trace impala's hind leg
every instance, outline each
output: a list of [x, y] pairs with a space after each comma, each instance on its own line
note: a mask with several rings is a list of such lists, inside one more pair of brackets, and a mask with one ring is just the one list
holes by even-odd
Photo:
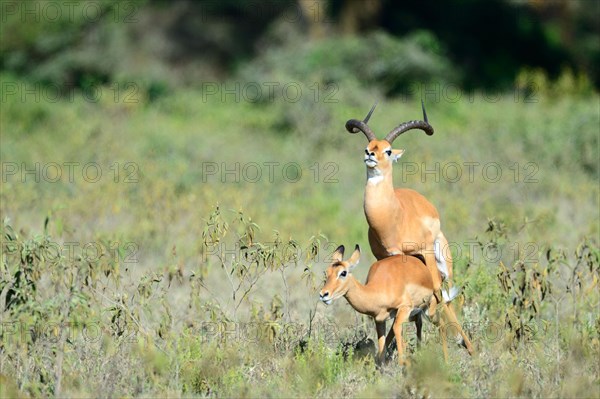
[[432, 295], [428, 309], [427, 314], [428, 319], [437, 327], [440, 335], [442, 346], [444, 358], [447, 363], [448, 359], [448, 353], [446, 335], [445, 330], [446, 330], [444, 317], [440, 317], [440, 315], [437, 310], [438, 303], [438, 299], [436, 295]]
[[[455, 327], [458, 331], [457, 337], [461, 337], [461, 345], [466, 348], [470, 355], [473, 355], [474, 351], [471, 343], [469, 339], [457, 319], [453, 309], [449, 307], [450, 303], [442, 303], [442, 318], [447, 324], [447, 328]], [[444, 330], [444, 336], [447, 334]]]
[[411, 310], [411, 308], [407, 306], [403, 306], [398, 311], [392, 327], [396, 338], [399, 365], [409, 365], [410, 361], [406, 358], [404, 354], [406, 347], [406, 343], [403, 336], [403, 324], [408, 321]]
[[415, 321], [416, 332], [417, 342], [417, 346], [420, 347], [422, 338], [422, 317], [423, 317], [421, 313], [420, 313], [416, 316]]
[[[438, 269], [442, 275], [442, 279], [446, 279], [449, 288], [449, 292], [452, 291], [453, 263], [450, 248], [447, 240], [442, 232], [440, 231], [434, 243], [434, 251], [436, 262]], [[465, 334], [463, 333], [461, 328], [456, 337], [460, 344], [466, 348], [472, 354], [472, 349], [471, 344]], [[449, 317], [455, 320], [449, 322], [453, 324], [458, 324], [457, 313], [455, 308], [449, 300], [447, 306], [447, 307], [450, 314]]]

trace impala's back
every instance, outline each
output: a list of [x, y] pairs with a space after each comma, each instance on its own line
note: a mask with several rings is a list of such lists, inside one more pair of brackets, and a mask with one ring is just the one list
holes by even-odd
[[[372, 287], [381, 291], [382, 296], [392, 301], [387, 306], [394, 309], [403, 306], [409, 305], [415, 307], [424, 308], [428, 306], [433, 292], [433, 283], [431, 275], [428, 268], [422, 260], [415, 256], [401, 254], [392, 256], [378, 261], [372, 265], [367, 276], [366, 287]], [[403, 293], [399, 297], [398, 293]]]

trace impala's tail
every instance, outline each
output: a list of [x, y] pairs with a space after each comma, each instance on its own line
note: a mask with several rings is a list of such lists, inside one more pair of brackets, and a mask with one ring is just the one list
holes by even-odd
[[443, 253], [444, 250], [448, 250], [446, 249], [447, 244], [444, 244], [440, 238], [437, 238], [434, 242], [434, 253], [436, 261], [437, 267], [442, 277], [442, 280], [444, 280], [450, 276], [449, 268]]
[[442, 296], [445, 303], [448, 303], [455, 299], [456, 297], [460, 292], [460, 288], [457, 286], [452, 286], [447, 291], [442, 289]]

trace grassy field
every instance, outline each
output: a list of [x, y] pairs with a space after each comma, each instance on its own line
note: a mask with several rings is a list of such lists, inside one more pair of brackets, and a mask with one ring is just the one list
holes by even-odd
[[[463, 288], [460, 316], [478, 351], [472, 359], [463, 349], [451, 344], [449, 364], [443, 362], [438, 332], [429, 324], [422, 346], [413, 352], [411, 368], [401, 369], [394, 360], [378, 369], [373, 360], [375, 325], [341, 300], [327, 308], [317, 300], [328, 255], [339, 245], [361, 244], [364, 254], [356, 276], [363, 280], [373, 259], [368, 249], [367, 226], [362, 209], [365, 172], [362, 160], [366, 138], [345, 133], [345, 120], [363, 117], [378, 94], [341, 86], [335, 88], [306, 83], [295, 98], [290, 92], [248, 102], [243, 83], [229, 82], [197, 90], [178, 90], [152, 101], [134, 85], [106, 86], [91, 98], [80, 93], [54, 101], [48, 93], [24, 94], [33, 84], [3, 74], [0, 84], [16, 90], [3, 93], [0, 123], [2, 171], [0, 215], [3, 221], [0, 296], [2, 323], [0, 351], [1, 396], [115, 396], [304, 397], [308, 396], [405, 397], [600, 397], [599, 190], [599, 94], [567, 91], [569, 76], [557, 83], [537, 82], [534, 91], [460, 93], [448, 86], [431, 87], [425, 96], [429, 118], [437, 133], [430, 137], [414, 131], [399, 138], [393, 146], [407, 150], [395, 169], [395, 185], [417, 189], [437, 206], [455, 259], [455, 282]], [[381, 100], [370, 125], [381, 137], [401, 121], [420, 118], [419, 96]]]

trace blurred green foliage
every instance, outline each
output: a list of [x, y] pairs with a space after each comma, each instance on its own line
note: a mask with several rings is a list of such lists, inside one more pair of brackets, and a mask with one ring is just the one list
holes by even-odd
[[[372, 15], [369, 23], [358, 24], [351, 36], [336, 39], [350, 9], [358, 20], [361, 14], [356, 2], [334, 1], [304, 5], [311, 15], [303, 15], [302, 2], [261, 0], [251, 3], [207, 0], [195, 2], [185, 1], [174, 4], [156, 1], [83, 0], [75, 3], [33, 1], [23, 3], [5, 1], [0, 32], [0, 68], [45, 83], [82, 87], [92, 84], [131, 80], [144, 83], [150, 91], [160, 94], [164, 89], [231, 77], [241, 68], [268, 72], [274, 68], [301, 76], [327, 69], [326, 79], [336, 80], [351, 75], [365, 83], [384, 87], [385, 94], [395, 94], [409, 82], [443, 77], [470, 90], [478, 87], [507, 89], [523, 67], [540, 68], [555, 80], [565, 67], [588, 76], [597, 87], [599, 81], [596, 68], [600, 55], [597, 20], [599, 7], [586, 1], [554, 2], [529, 2], [457, 0], [439, 3], [412, 1], [400, 3], [372, 0], [377, 13]], [[305, 32], [318, 24], [323, 37], [307, 40]], [[291, 61], [297, 49], [307, 58], [301, 63]]]
[[558, 1], [492, 1], [462, 0], [439, 2], [424, 2], [411, 0], [386, 7], [382, 15], [381, 25], [394, 34], [405, 35], [415, 30], [425, 29], [434, 33], [447, 47], [450, 59], [458, 64], [467, 78], [465, 82], [467, 88], [484, 87], [499, 89], [508, 87], [523, 67], [535, 67], [543, 69], [554, 79], [559, 76], [563, 68], [571, 68], [589, 75], [597, 86], [600, 82], [596, 66], [600, 60], [600, 45], [596, 39], [600, 33], [597, 22], [600, 15], [600, 8], [596, 2], [570, 0]]
[[2, 69], [30, 76], [33, 80], [65, 86], [85, 87], [91, 83], [105, 83], [116, 78], [118, 70], [116, 65], [125, 35], [124, 26], [115, 16], [119, 9], [119, 1], [109, 0], [73, 3], [63, 2], [46, 2], [37, 0], [29, 2], [2, 2], [3, 20], [0, 30], [0, 61]]
[[255, 82], [282, 81], [316, 82], [325, 85], [354, 85], [375, 89], [387, 95], [396, 95], [407, 92], [411, 84], [418, 82], [425, 84], [433, 82], [458, 84], [460, 80], [458, 71], [440, 52], [441, 44], [428, 31], [420, 31], [399, 39], [382, 32], [377, 32], [360, 37], [331, 38], [316, 42], [306, 42], [298, 41], [282, 47], [268, 48], [251, 62], [241, 67], [237, 75], [242, 81]]

